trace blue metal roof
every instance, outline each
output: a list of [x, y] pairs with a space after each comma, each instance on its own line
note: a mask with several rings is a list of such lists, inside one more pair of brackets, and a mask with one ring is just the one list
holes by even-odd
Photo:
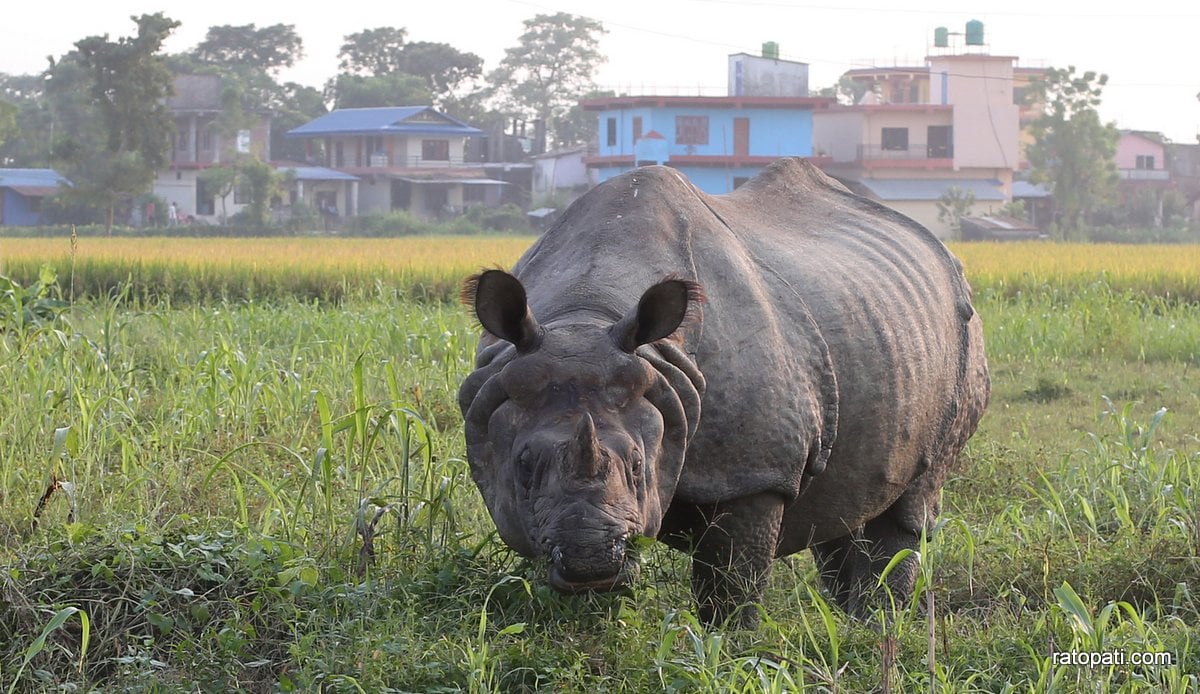
[[357, 181], [359, 178], [350, 174], [323, 167], [311, 166], [297, 166], [293, 167], [281, 167], [281, 171], [290, 172], [296, 180], [320, 181]]
[[1014, 181], [1012, 191], [1013, 198], [1044, 198], [1051, 197], [1051, 193], [1047, 188], [1040, 184], [1035, 184], [1025, 181]]
[[[287, 137], [311, 137], [335, 135], [419, 135], [470, 136], [481, 135], [482, 131], [426, 106], [411, 106], [405, 107], [353, 108], [335, 110], [288, 132]], [[431, 113], [435, 118], [414, 119], [418, 114]]]
[[862, 179], [857, 182], [882, 201], [915, 200], [940, 200], [951, 187], [974, 194], [975, 201], [1006, 201], [1001, 182], [995, 179]]
[[38, 188], [43, 187], [56, 187], [60, 185], [71, 185], [69, 181], [52, 169], [14, 169], [0, 168], [0, 187], [7, 187], [11, 188], [24, 187]]

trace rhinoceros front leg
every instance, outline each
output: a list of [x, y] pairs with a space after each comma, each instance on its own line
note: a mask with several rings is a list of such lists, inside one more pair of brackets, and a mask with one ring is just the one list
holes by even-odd
[[693, 536], [692, 587], [701, 620], [708, 624], [719, 625], [736, 615], [741, 627], [756, 628], [760, 616], [754, 604], [761, 601], [777, 546], [784, 506], [783, 500], [775, 494], [763, 493], [719, 503], [699, 510], [702, 522]]

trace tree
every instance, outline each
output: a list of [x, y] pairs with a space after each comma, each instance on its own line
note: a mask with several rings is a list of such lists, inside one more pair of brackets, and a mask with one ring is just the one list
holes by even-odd
[[340, 74], [333, 82], [329, 90], [329, 95], [335, 103], [335, 108], [356, 108], [426, 104], [431, 103], [431, 94], [422, 78], [398, 72], [379, 76], [366, 76], [347, 74]]
[[137, 24], [137, 36], [110, 41], [107, 35], [87, 37], [76, 43], [77, 60], [88, 76], [88, 94], [97, 113], [102, 135], [99, 149], [77, 140], [72, 147], [61, 148], [65, 161], [75, 166], [82, 179], [77, 189], [106, 208], [108, 231], [112, 227], [115, 207], [122, 197], [141, 192], [151, 185], [156, 171], [167, 164], [173, 121], [165, 103], [173, 88], [173, 78], [159, 52], [164, 41], [179, 23], [160, 13], [130, 18]]
[[344, 36], [344, 42], [339, 53], [339, 70], [343, 73], [367, 76], [380, 76], [400, 71], [402, 62], [401, 56], [407, 34], [406, 28], [379, 27], [374, 29], [368, 29]]
[[276, 24], [258, 29], [254, 23], [237, 26], [229, 25], [213, 26], [208, 29], [205, 40], [198, 44], [192, 55], [202, 63], [230, 66], [250, 66], [270, 73], [284, 67], [291, 67], [304, 55], [302, 38], [296, 33], [294, 25]]
[[[17, 130], [17, 115], [19, 111], [19, 107], [15, 104], [0, 99], [0, 148]], [[0, 157], [0, 165], [4, 160]]]
[[1089, 71], [1077, 76], [1073, 65], [1065, 69], [1048, 68], [1044, 78], [1032, 84], [1030, 96], [1032, 103], [1046, 103], [1046, 110], [1030, 127], [1034, 141], [1026, 153], [1031, 164], [1033, 181], [1048, 184], [1053, 194], [1059, 226], [1065, 236], [1077, 236], [1088, 219], [1111, 198], [1115, 190], [1116, 174], [1114, 157], [1119, 133], [1114, 124], [1101, 122], [1097, 110], [1108, 76]]
[[516, 46], [508, 49], [498, 68], [489, 74], [487, 79], [506, 109], [513, 114], [530, 120], [541, 119], [545, 124], [556, 145], [571, 144], [558, 122], [583, 95], [594, 88], [594, 72], [606, 59], [599, 50], [599, 38], [606, 32], [601, 23], [592, 19], [561, 12], [553, 15], [540, 14], [524, 22], [525, 30]]
[[462, 52], [448, 44], [432, 42], [413, 42], [404, 46], [400, 56], [400, 71], [423, 79], [436, 102], [440, 103], [466, 81], [482, 76], [483, 59], [474, 53]]
[[938, 221], [948, 224], [956, 233], [961, 232], [961, 218], [971, 215], [971, 209], [976, 202], [974, 192], [964, 190], [956, 186], [950, 186], [937, 203]]
[[257, 228], [265, 228], [270, 222], [269, 215], [271, 198], [281, 192], [286, 176], [255, 157], [240, 165], [240, 176], [247, 188], [250, 202], [245, 211], [248, 223]]

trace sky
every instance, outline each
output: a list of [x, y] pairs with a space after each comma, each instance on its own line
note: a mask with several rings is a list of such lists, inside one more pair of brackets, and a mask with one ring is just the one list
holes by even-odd
[[1091, 70], [1110, 76], [1099, 112], [1122, 128], [1160, 132], [1175, 142], [1194, 143], [1200, 131], [1200, 2], [1155, 0], [1137, 2], [1008, 0], [1004, 2], [909, 0], [901, 3], [879, 0], [491, 0], [368, 2], [341, 3], [267, 0], [146, 1], [142, 0], [61, 0], [55, 2], [7, 1], [0, 30], [0, 73], [37, 73], [46, 67], [46, 56], [66, 54], [77, 40], [92, 35], [129, 36], [136, 30], [130, 16], [161, 11], [182, 23], [165, 46], [169, 52], [184, 52], [201, 41], [210, 25], [293, 24], [304, 43], [305, 57], [280, 78], [318, 87], [337, 72], [337, 54], [345, 35], [380, 26], [405, 27], [409, 40], [443, 42], [483, 57], [486, 71], [496, 66], [523, 31], [522, 21], [535, 15], [563, 11], [599, 19], [607, 29], [600, 46], [608, 60], [597, 72], [599, 86], [628, 94], [724, 94], [729, 53], [758, 53], [766, 40], [779, 43], [781, 58], [809, 63], [811, 89], [832, 85], [845, 70], [862, 66], [922, 65], [932, 46], [935, 26], [961, 33], [968, 19], [984, 21], [987, 53], [1018, 57], [1018, 65], [1037, 67], [1074, 65], [1078, 71]]

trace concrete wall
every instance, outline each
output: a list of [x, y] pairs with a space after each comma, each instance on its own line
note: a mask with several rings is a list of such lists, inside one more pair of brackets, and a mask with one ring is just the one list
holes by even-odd
[[808, 97], [808, 65], [804, 63], [763, 57], [742, 53], [730, 55], [728, 59], [728, 96]]
[[955, 167], [990, 167], [1014, 169], [1019, 165], [1019, 109], [1013, 102], [1013, 57], [978, 55], [948, 55], [930, 57], [931, 99], [939, 104], [943, 94], [953, 107]]
[[39, 198], [24, 196], [8, 188], [0, 188], [0, 225], [7, 226], [33, 226], [41, 223], [42, 217], [41, 212], [36, 208], [40, 206]]
[[[665, 137], [670, 155], [716, 155], [731, 156], [734, 152], [734, 118], [749, 118], [749, 156], [808, 156], [812, 154], [813, 130], [813, 112], [808, 109], [744, 109], [700, 107], [673, 107], [622, 109], [600, 112], [598, 117], [599, 137], [598, 156], [633, 155], [633, 117], [642, 117], [642, 134], [654, 130]], [[691, 145], [677, 143], [676, 120], [678, 116], [703, 116], [708, 118], [708, 137], [706, 143]], [[608, 120], [612, 118], [616, 125], [617, 139], [614, 145], [607, 144]]]
[[1122, 133], [1118, 141], [1115, 159], [1117, 169], [1137, 169], [1137, 156], [1149, 156], [1154, 157], [1154, 170], [1165, 170], [1164, 144], [1134, 133]]

